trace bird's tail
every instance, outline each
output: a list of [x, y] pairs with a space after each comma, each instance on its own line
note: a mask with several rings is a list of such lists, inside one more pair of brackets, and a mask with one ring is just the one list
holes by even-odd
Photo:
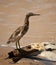
[[11, 43], [9, 42], [11, 41], [7, 41], [7, 44]]

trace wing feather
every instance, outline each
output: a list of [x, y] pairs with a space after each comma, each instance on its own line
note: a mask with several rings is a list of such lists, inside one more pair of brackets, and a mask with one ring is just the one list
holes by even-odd
[[15, 30], [11, 35], [8, 40], [8, 41], [12, 41], [10, 40], [17, 38], [21, 33], [21, 29], [22, 31], [23, 26], [21, 26]]

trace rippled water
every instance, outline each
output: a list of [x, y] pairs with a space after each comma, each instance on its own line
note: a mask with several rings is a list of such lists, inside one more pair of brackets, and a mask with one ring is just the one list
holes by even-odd
[[25, 17], [25, 15], [29, 12], [40, 13], [40, 14], [39, 18], [38, 16], [36, 17], [32, 17], [30, 18], [30, 22], [29, 31], [27, 33], [21, 40], [22, 45], [24, 44], [22, 43], [27, 43], [27, 44], [32, 42], [36, 42], [49, 41], [55, 41], [56, 43], [56, 0], [38, 0], [40, 1], [36, 0], [23, 0], [25, 1], [21, 0], [20, 1], [18, 0], [7, 0], [9, 1], [5, 0], [3, 1], [1, 0], [0, 1], [1, 4], [0, 5], [1, 9], [0, 7], [1, 11], [0, 9], [0, 43], [1, 41], [0, 45], [1, 43], [5, 43], [8, 39], [13, 31], [15, 31], [19, 26], [23, 25]]

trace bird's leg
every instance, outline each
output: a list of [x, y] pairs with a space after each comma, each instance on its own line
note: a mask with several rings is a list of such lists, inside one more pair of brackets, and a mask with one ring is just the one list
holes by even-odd
[[18, 39], [19, 50], [20, 48], [20, 44]]
[[17, 44], [17, 40], [16, 43], [16, 49], [18, 49]]

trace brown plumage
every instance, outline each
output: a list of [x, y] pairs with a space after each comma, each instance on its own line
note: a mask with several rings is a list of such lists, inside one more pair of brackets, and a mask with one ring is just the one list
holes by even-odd
[[19, 46], [20, 49], [20, 43], [19, 42], [21, 38], [25, 35], [29, 28], [29, 17], [32, 16], [37, 15], [41, 15], [39, 14], [35, 14], [30, 12], [30, 13], [27, 14], [25, 19], [24, 24], [25, 25], [21, 26], [14, 31], [8, 40], [7, 43], [8, 44], [11, 42], [16, 42], [16, 48], [18, 48], [17, 46], [17, 42]]

